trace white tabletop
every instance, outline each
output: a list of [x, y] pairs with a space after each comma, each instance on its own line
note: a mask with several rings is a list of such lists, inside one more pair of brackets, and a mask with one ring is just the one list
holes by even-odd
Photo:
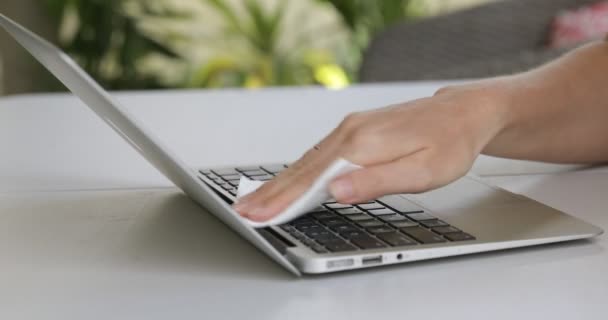
[[[246, 92], [239, 90], [195, 91], [177, 91], [116, 94], [120, 101], [142, 120], [181, 157], [193, 166], [233, 165], [246, 163], [283, 162], [295, 159], [337, 125], [346, 114], [430, 95], [439, 87], [441, 83], [422, 83], [364, 86], [338, 91], [329, 91], [317, 88], [275, 89]], [[63, 95], [34, 95], [0, 99], [0, 146], [2, 153], [0, 164], [0, 191], [92, 189], [122, 187], [170, 186], [169, 182], [148, 164], [75, 97]], [[476, 173], [483, 175], [534, 173], [560, 171], [571, 167], [512, 161], [483, 157], [483, 161], [478, 161], [474, 169]]]
[[[528, 318], [576, 319], [605, 317], [608, 294], [608, 258], [605, 236], [595, 240], [416, 263], [393, 267], [296, 279], [174, 189], [170, 184], [71, 96], [57, 95], [16, 97], [0, 100], [0, 304], [0, 319], [184, 319], [371, 319], [416, 317], [458, 319], [505, 319]], [[438, 83], [360, 87], [342, 91], [326, 91], [318, 89], [277, 89], [244, 93], [240, 91], [129, 93], [118, 96], [186, 161], [195, 166], [284, 161], [293, 159], [335, 125], [345, 113], [432, 94]], [[608, 170], [601, 168], [573, 171], [571, 166], [554, 166], [482, 158], [474, 169], [502, 187], [521, 193], [608, 229]]]

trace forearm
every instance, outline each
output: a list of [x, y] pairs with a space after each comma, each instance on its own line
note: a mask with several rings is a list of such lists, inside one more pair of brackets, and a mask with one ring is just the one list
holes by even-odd
[[486, 146], [483, 152], [490, 155], [513, 158], [566, 163], [596, 163], [608, 161], [608, 40], [588, 45], [538, 69], [523, 74], [491, 80], [495, 86], [495, 92], [500, 98], [501, 103], [499, 111], [504, 118], [504, 127]]

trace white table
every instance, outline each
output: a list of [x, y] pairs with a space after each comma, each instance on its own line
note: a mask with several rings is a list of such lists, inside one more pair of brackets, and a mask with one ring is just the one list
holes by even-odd
[[[184, 319], [372, 319], [418, 317], [445, 319], [503, 319], [528, 318], [577, 319], [605, 317], [608, 294], [608, 259], [606, 237], [588, 241], [425, 262], [379, 269], [295, 279], [181, 194], [72, 96], [44, 95], [0, 99], [0, 319]], [[119, 98], [192, 166], [202, 166], [283, 161], [293, 159], [327, 132], [347, 113], [431, 94], [440, 83], [372, 85], [337, 92], [318, 89], [276, 89], [248, 92], [233, 90], [118, 94]], [[600, 168], [572, 171], [573, 167], [509, 161], [483, 157], [473, 169], [496, 184], [548, 204], [608, 229], [608, 169]]]

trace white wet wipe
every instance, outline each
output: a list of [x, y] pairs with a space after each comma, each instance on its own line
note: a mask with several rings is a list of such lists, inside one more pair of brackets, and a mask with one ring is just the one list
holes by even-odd
[[[288, 222], [308, 212], [317, 207], [322, 203], [331, 199], [331, 195], [328, 188], [333, 179], [343, 174], [362, 168], [362, 167], [354, 164], [344, 159], [338, 159], [329, 166], [313, 183], [310, 188], [297, 199], [285, 210], [268, 221], [262, 222], [256, 222], [243, 218], [247, 223], [253, 227], [259, 228], [264, 227], [283, 224]], [[241, 177], [237, 192], [237, 199], [238, 199], [258, 189], [265, 182], [259, 181], [253, 181], [245, 177]]]

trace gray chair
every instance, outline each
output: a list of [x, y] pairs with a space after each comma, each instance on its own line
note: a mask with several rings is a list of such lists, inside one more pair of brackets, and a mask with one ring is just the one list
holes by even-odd
[[400, 23], [377, 35], [364, 55], [360, 76], [361, 82], [374, 82], [420, 80], [433, 80], [487, 77], [524, 71], [555, 58], [572, 48], [560, 49], [551, 49], [546, 47], [552, 19], [561, 11], [597, 2], [599, 0], [502, 0], [455, 13], [417, 21]]

